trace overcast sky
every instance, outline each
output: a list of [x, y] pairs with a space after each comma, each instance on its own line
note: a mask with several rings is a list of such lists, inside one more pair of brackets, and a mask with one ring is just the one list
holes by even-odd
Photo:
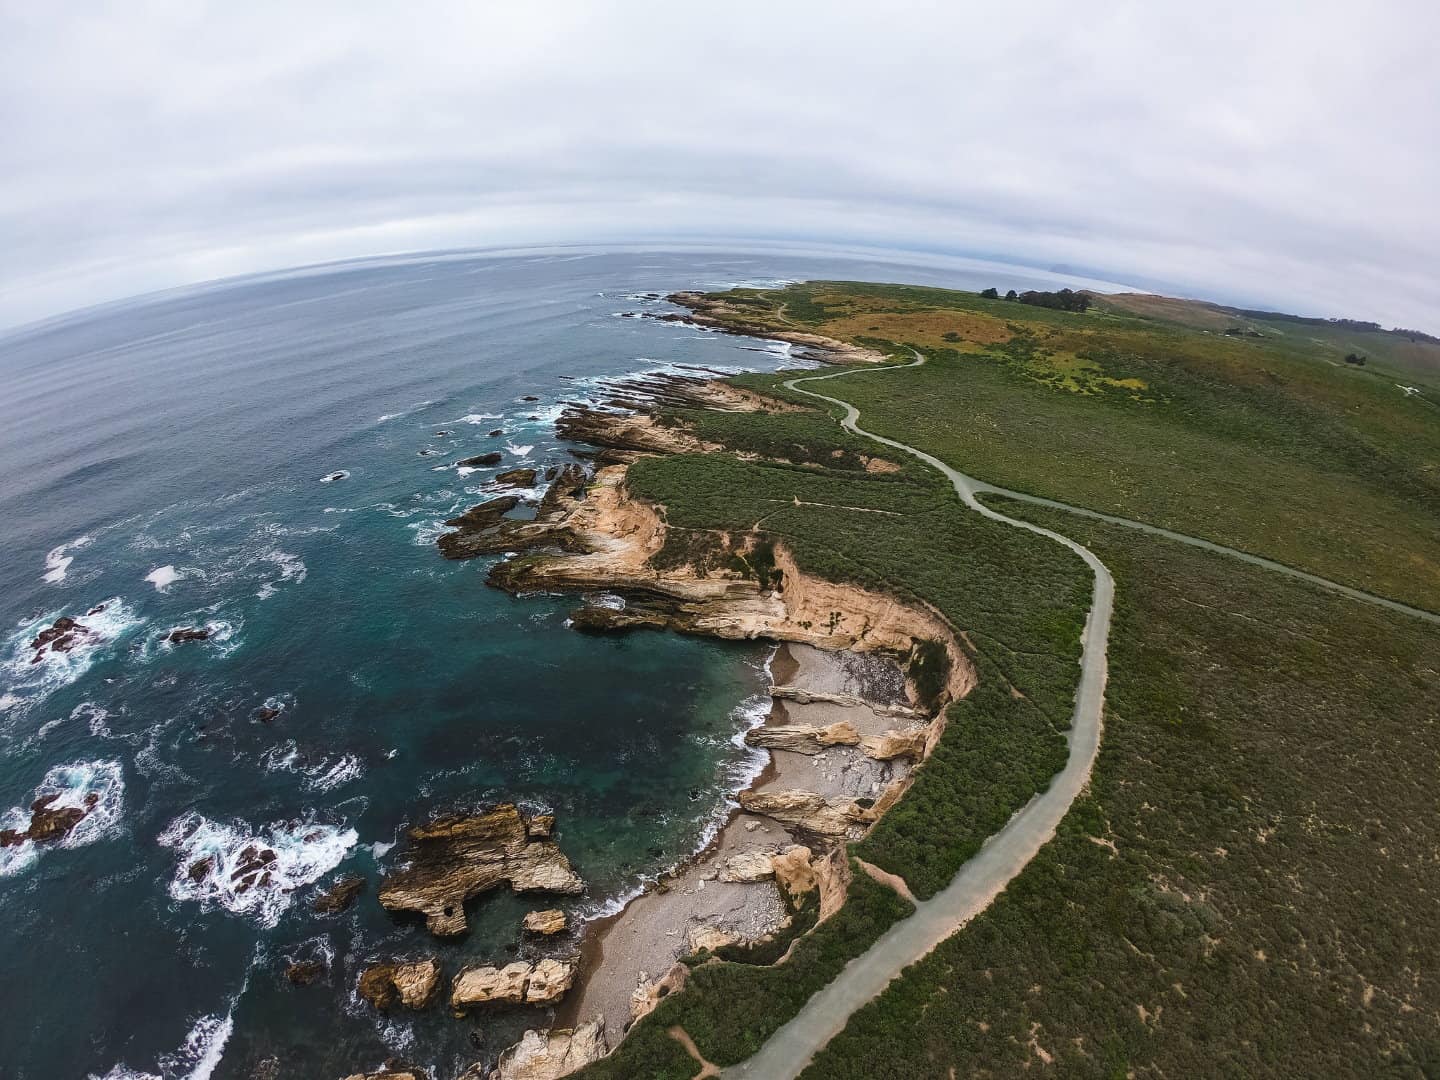
[[1431, 0], [1074, 3], [735, 2], [717, 3], [246, 2], [0, 3], [0, 326], [163, 287], [323, 260], [411, 250], [541, 242], [747, 237], [814, 240], [992, 255], [1209, 296], [1440, 331], [1440, 7]]

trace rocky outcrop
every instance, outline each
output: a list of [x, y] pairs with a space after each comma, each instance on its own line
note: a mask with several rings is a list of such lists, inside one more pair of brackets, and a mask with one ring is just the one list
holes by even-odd
[[866, 755], [876, 760], [887, 761], [903, 757], [919, 760], [925, 756], [930, 729], [926, 726], [907, 730], [890, 730], [878, 735], [866, 735], [861, 737], [860, 745]]
[[403, 1067], [392, 1069], [387, 1067], [384, 1071], [373, 1073], [357, 1073], [349, 1075], [342, 1080], [429, 1080], [428, 1074], [418, 1069]]
[[746, 733], [744, 740], [747, 745], [774, 750], [786, 750], [812, 756], [819, 754], [827, 747], [838, 745], [856, 746], [862, 742], [861, 734], [847, 720], [822, 727], [803, 725], [770, 725], [753, 728]]
[[503, 459], [503, 453], [499, 451], [493, 451], [459, 460], [454, 464], [459, 467], [479, 468], [492, 466], [500, 464]]
[[537, 814], [530, 817], [526, 822], [526, 830], [527, 836], [533, 839], [547, 839], [552, 836], [555, 823], [555, 814]]
[[513, 487], [534, 488], [538, 474], [535, 468], [522, 467], [509, 470], [499, 473], [495, 476], [493, 482], [499, 485]]
[[803, 791], [749, 791], [740, 793], [739, 801], [742, 808], [748, 812], [772, 818], [788, 826], [824, 837], [842, 838], [867, 819], [867, 813], [859, 804], [849, 799], [829, 799], [818, 793]]
[[[688, 980], [690, 968], [682, 962], [677, 962], [658, 980], [644, 981], [634, 989], [630, 998], [630, 1011], [632, 1022], [637, 1021], [654, 1009], [662, 999], [682, 989]], [[737, 940], [714, 927], [700, 929], [701, 942], [713, 942], [708, 947], [718, 948]], [[713, 930], [717, 935], [725, 935], [729, 940], [722, 940], [718, 937], [702, 936], [705, 929]], [[698, 951], [693, 946], [691, 952]]]
[[564, 911], [557, 909], [528, 912], [524, 917], [522, 925], [526, 932], [542, 935], [552, 935], [563, 932], [567, 926], [567, 918]]
[[203, 627], [182, 627], [173, 629], [165, 636], [165, 640], [173, 644], [206, 640], [213, 634], [213, 629], [208, 626]]
[[600, 1059], [607, 1053], [603, 1017], [598, 1017], [573, 1029], [557, 1029], [544, 1032], [527, 1030], [520, 1040], [501, 1055], [490, 1080], [558, 1080]]
[[774, 876], [772, 856], [768, 853], [761, 851], [740, 852], [728, 858], [720, 869], [718, 878], [721, 882], [734, 883], [752, 883], [766, 880]]
[[704, 951], [713, 951], [734, 943], [739, 940], [736, 935], [719, 927], [711, 925], [706, 925], [691, 929], [687, 936], [687, 943], [692, 954]]
[[571, 553], [503, 561], [490, 568], [488, 582], [510, 592], [605, 590], [622, 594], [626, 601], [624, 608], [586, 607], [572, 614], [572, 625], [586, 630], [655, 627], [732, 639], [764, 638], [804, 642], [828, 649], [879, 650], [909, 655], [918, 641], [935, 641], [943, 644], [950, 662], [941, 703], [963, 697], [974, 684], [974, 669], [952, 630], [930, 610], [853, 585], [833, 583], [802, 572], [783, 543], [773, 543], [774, 571], [766, 587], [734, 570], [729, 554], [760, 542], [756, 536], [714, 537], [721, 549], [709, 566], [651, 566], [650, 559], [666, 542], [666, 525], [655, 508], [629, 495], [624, 484], [625, 465], [600, 468], [582, 498], [567, 501], [568, 511], [558, 505], [553, 524], [527, 523], [524, 546], [552, 543]]
[[853, 694], [820, 692], [795, 686], [770, 686], [768, 693], [773, 698], [793, 701], [798, 704], [827, 703], [850, 707], [867, 707], [877, 715], [908, 719], [925, 719], [925, 714], [920, 710], [905, 706], [873, 702]]
[[[30, 662], [34, 664], [43, 661], [46, 651], [63, 654], [70, 651], [83, 641], [94, 636], [95, 632], [90, 628], [68, 616], [61, 616], [54, 621], [51, 626], [44, 629], [32, 640], [29, 647], [34, 653]], [[99, 605], [92, 613], [103, 611], [105, 605]]]
[[843, 363], [884, 363], [888, 358], [877, 351], [817, 333], [786, 330], [767, 322], [756, 322], [756, 313], [731, 305], [723, 295], [683, 291], [668, 295], [665, 299], [669, 302], [689, 309], [689, 316], [657, 316], [668, 321], [687, 321], [717, 330], [754, 337], [785, 341], [818, 351], [829, 361]]
[[366, 883], [364, 878], [357, 875], [346, 875], [338, 879], [328, 888], [319, 893], [312, 903], [312, 908], [315, 912], [323, 914], [334, 914], [347, 909], [364, 889]]
[[385, 877], [378, 898], [387, 911], [420, 911], [434, 934], [445, 936], [462, 933], [466, 929], [465, 900], [506, 883], [516, 891], [573, 895], [583, 891], [583, 883], [555, 842], [530, 838], [525, 821], [513, 804], [502, 804], [485, 814], [447, 816], [409, 830], [408, 866]]
[[357, 987], [360, 996], [382, 1011], [389, 1009], [398, 1001], [411, 1009], [422, 1009], [432, 1000], [439, 983], [441, 968], [437, 959], [430, 958], [420, 961], [401, 964], [377, 964], [362, 972]]
[[481, 1004], [500, 1003], [540, 1005], [557, 1003], [574, 983], [575, 967], [571, 962], [547, 958], [534, 963], [518, 961], [499, 968], [492, 966], [473, 967], [462, 971], [453, 980], [450, 1001], [453, 1008], [460, 1009]]
[[535, 546], [555, 547], [563, 551], [584, 552], [590, 548], [564, 523], [583, 497], [588, 476], [581, 466], [570, 463], [558, 471], [540, 502], [533, 520], [510, 519], [503, 516], [519, 504], [518, 496], [509, 495], [490, 500], [444, 523], [457, 531], [439, 536], [437, 544], [442, 554], [449, 559], [468, 559], [481, 555], [523, 550]]
[[82, 801], [82, 806], [53, 807], [60, 796], [58, 793], [44, 796], [34, 801], [30, 809], [31, 816], [26, 830], [8, 828], [0, 831], [0, 848], [18, 845], [27, 841], [46, 843], [58, 841], [70, 832], [99, 804], [100, 796], [95, 792], [89, 792]]
[[801, 896], [818, 888], [819, 878], [812, 864], [812, 849], [803, 845], [793, 845], [772, 857], [771, 866], [775, 880], [788, 894], [792, 900], [798, 900]]

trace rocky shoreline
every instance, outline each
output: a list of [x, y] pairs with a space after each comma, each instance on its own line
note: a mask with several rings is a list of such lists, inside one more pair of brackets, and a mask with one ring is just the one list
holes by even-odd
[[[575, 629], [594, 633], [660, 628], [732, 639], [764, 638], [781, 644], [772, 664], [772, 707], [766, 721], [746, 735], [746, 744], [769, 753], [769, 764], [746, 790], [711, 843], [611, 916], [585, 926], [578, 958], [540, 980], [558, 991], [545, 1000], [560, 1003], [552, 1030], [530, 1031], [501, 1057], [494, 1080], [552, 1080], [607, 1054], [633, 1022], [682, 985], [689, 969], [679, 958], [695, 954], [783, 956], [790, 939], [839, 909], [851, 874], [844, 844], [861, 836], [905, 791], [915, 765], [931, 753], [943, 729], [944, 707], [973, 687], [974, 671], [953, 630], [928, 609], [852, 585], [829, 582], [803, 573], [785, 546], [757, 534], [709, 537], [722, 557], [770, 547], [775, 568], [763, 583], [732, 568], [745, 560], [711, 559], [704, 565], [652, 565], [668, 534], [663, 512], [627, 490], [627, 466], [641, 455], [721, 450], [658, 418], [656, 406], [675, 405], [742, 411], [794, 408], [718, 381], [658, 376], [616, 392], [603, 408], [572, 405], [556, 423], [559, 435], [597, 448], [580, 455], [592, 463], [553, 468], [532, 519], [510, 517], [518, 503], [503, 495], [451, 519], [437, 546], [448, 559], [502, 554], [487, 574], [488, 584], [518, 594], [541, 592], [604, 593], [604, 602], [585, 601], [570, 615]], [[424, 911], [437, 933], [464, 930], [463, 897], [505, 879], [510, 867], [503, 858], [485, 869], [478, 888], [439, 871], [440, 891], [395, 906]], [[949, 663], [939, 699], [922, 703], [905, 670], [922, 650], [939, 644]], [[486, 974], [461, 974], [497, 992], [478, 1000], [530, 1000], [499, 992], [534, 979], [534, 972], [483, 969]], [[698, 297], [676, 295], [702, 318], [719, 319]], [[559, 867], [544, 859], [546, 887], [566, 884]], [[521, 856], [537, 839], [516, 833]], [[828, 349], [841, 344], [824, 339], [803, 344]], [[398, 895], [387, 881], [381, 903]]]

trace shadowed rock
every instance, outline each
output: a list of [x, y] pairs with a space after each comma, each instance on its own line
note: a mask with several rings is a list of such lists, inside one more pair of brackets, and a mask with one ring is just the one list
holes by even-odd
[[339, 879], [331, 886], [319, 894], [312, 903], [312, 909], [318, 913], [329, 914], [337, 913], [348, 908], [365, 887], [365, 879], [357, 875], [347, 875]]

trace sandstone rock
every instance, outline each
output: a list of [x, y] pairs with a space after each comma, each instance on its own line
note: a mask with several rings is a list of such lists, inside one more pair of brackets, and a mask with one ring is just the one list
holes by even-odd
[[533, 468], [516, 468], [499, 473], [493, 478], [496, 484], [514, 487], [532, 488], [536, 485], [537, 470]]
[[412, 1009], [421, 1009], [429, 1003], [438, 987], [441, 971], [440, 963], [434, 957], [421, 961], [397, 965], [392, 974], [392, 980], [399, 994], [402, 1003]]
[[452, 984], [451, 1007], [458, 1008], [491, 1002], [523, 1003], [525, 999], [526, 984], [532, 969], [530, 964], [523, 962], [514, 962], [502, 968], [487, 966], [466, 969], [457, 975]]
[[558, 1080], [602, 1058], [607, 1052], [603, 1016], [597, 1015], [594, 1019], [573, 1029], [557, 1029], [546, 1032], [527, 1030], [519, 1041], [502, 1054], [491, 1080]]
[[384, 1071], [373, 1073], [358, 1073], [349, 1075], [342, 1080], [428, 1080], [428, 1074], [418, 1069], [407, 1068], [391, 1069], [387, 1067]]
[[485, 814], [448, 816], [409, 830], [408, 866], [385, 877], [379, 893], [380, 904], [390, 911], [412, 910], [425, 914], [430, 931], [442, 936], [462, 933], [466, 927], [464, 904], [468, 898], [507, 882], [516, 892], [541, 892], [575, 895], [585, 887], [561, 850], [551, 841], [529, 839], [526, 824], [514, 804], [503, 804]]
[[763, 852], [742, 852], [727, 859], [719, 874], [719, 880], [723, 882], [738, 883], [758, 882], [773, 877], [774, 872], [771, 854]]
[[499, 523], [505, 513], [515, 508], [519, 503], [518, 496], [508, 495], [492, 499], [473, 507], [461, 514], [444, 522], [447, 527], [470, 530], [492, 527]]
[[348, 908], [365, 887], [365, 879], [357, 875], [347, 875], [338, 879], [327, 889], [321, 892], [312, 903], [312, 909], [318, 913], [329, 914], [337, 913]]
[[886, 761], [901, 757], [924, 758], [928, 729], [924, 728], [917, 728], [907, 731], [889, 730], [880, 735], [866, 735], [861, 738], [860, 743], [866, 755], [877, 760]]
[[690, 931], [687, 938], [688, 943], [691, 953], [698, 953], [702, 951], [714, 951], [724, 946], [732, 944], [738, 940], [737, 936], [718, 927], [708, 925], [695, 928]]
[[551, 909], [542, 911], [533, 911], [526, 914], [523, 921], [523, 929], [528, 932], [545, 935], [551, 935], [565, 931], [567, 924], [567, 918], [564, 912], [558, 909]]
[[859, 732], [847, 720], [822, 727], [803, 725], [767, 725], [750, 729], [745, 736], [745, 741], [748, 745], [771, 749], [788, 750], [812, 756], [819, 754], [826, 747], [837, 745], [858, 745], [862, 741]]
[[560, 1000], [573, 984], [575, 973], [574, 964], [550, 958], [545, 958], [536, 963], [529, 976], [525, 991], [525, 1000], [527, 1004], [551, 1004]]
[[663, 998], [683, 988], [689, 976], [690, 968], [683, 963], [677, 961], [663, 977], [653, 982], [648, 981], [648, 976], [642, 971], [640, 975], [640, 985], [632, 992], [630, 1003], [632, 1021], [637, 1021], [653, 1010]]
[[528, 819], [526, 826], [527, 837], [538, 839], [547, 839], [552, 836], [555, 823], [555, 814], [537, 814]]
[[818, 887], [818, 880], [815, 872], [811, 865], [812, 850], [804, 845], [793, 845], [773, 857], [772, 866], [775, 879], [786, 891], [793, 901]]
[[499, 464], [503, 459], [503, 454], [499, 451], [492, 451], [486, 453], [458, 460], [455, 464], [460, 467], [469, 467], [473, 468], [488, 467]]
[[795, 686], [778, 685], [769, 687], [770, 697], [793, 701], [799, 704], [828, 703], [848, 707], [866, 706], [879, 715], [910, 719], [924, 719], [926, 714], [907, 706], [871, 702], [852, 694], [822, 692]]
[[817, 792], [793, 791], [752, 791], [742, 792], [739, 797], [742, 808], [749, 812], [773, 818], [782, 823], [824, 836], [845, 837], [852, 826], [863, 820], [864, 810], [851, 799], [838, 799], [828, 800]]

